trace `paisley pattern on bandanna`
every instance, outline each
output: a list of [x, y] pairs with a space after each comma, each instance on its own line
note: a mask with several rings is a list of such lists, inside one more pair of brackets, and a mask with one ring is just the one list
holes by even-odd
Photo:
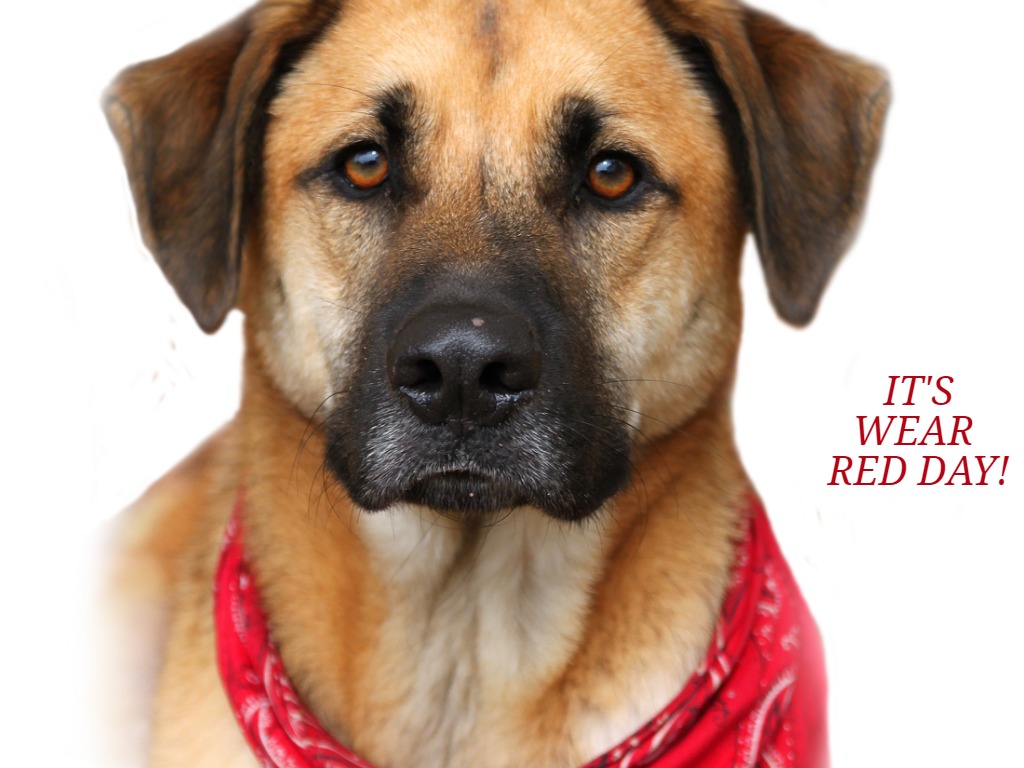
[[[704, 661], [677, 697], [645, 725], [613, 749], [586, 764], [584, 768], [822, 768], [828, 765], [825, 705], [826, 686], [821, 642], [816, 626], [786, 564], [759, 500], [749, 497], [749, 525], [738, 552], [712, 641]], [[252, 751], [263, 768], [373, 768], [333, 738], [302, 704], [290, 683], [269, 633], [258, 592], [245, 560], [241, 524], [245, 493], [240, 492], [225, 534], [213, 595], [219, 671], [233, 709]]]

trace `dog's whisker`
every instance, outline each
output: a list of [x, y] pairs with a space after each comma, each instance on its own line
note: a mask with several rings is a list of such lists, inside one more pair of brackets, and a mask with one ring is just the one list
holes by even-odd
[[325, 414], [323, 418], [316, 422], [317, 414], [326, 407], [327, 403], [336, 397], [343, 396], [344, 392], [336, 391], [326, 396], [308, 417], [306, 425], [297, 447], [295, 457], [293, 461], [292, 469], [293, 475], [296, 470], [303, 454], [309, 441], [321, 428], [325, 426], [330, 417], [330, 413]]
[[645, 384], [664, 384], [688, 390], [694, 390], [697, 388], [692, 384], [681, 382], [676, 380], [652, 378], [639, 377], [607, 379], [601, 382], [606, 385], [640, 383]]
[[368, 314], [367, 312], [350, 306], [345, 305], [331, 299], [323, 297], [318, 297], [320, 301], [331, 306], [347, 311], [358, 317], [363, 318]]
[[306, 82], [305, 85], [338, 89], [348, 91], [364, 97], [369, 100], [376, 101], [377, 97], [376, 95], [350, 86], [334, 83], [322, 82]]
[[341, 109], [337, 110], [323, 110], [317, 113], [317, 116], [336, 115], [345, 115], [360, 114], [370, 118], [376, 118], [376, 115], [373, 111], [356, 109]]

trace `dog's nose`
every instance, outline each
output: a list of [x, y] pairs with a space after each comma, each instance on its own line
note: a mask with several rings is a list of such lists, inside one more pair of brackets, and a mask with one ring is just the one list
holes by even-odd
[[488, 312], [469, 306], [441, 306], [421, 311], [400, 329], [389, 356], [388, 369], [391, 383], [408, 401], [414, 413], [424, 422], [436, 425], [447, 424], [459, 432], [471, 426], [491, 426], [502, 421], [531, 396], [540, 381], [542, 366], [542, 354], [536, 336], [528, 322], [514, 312]]

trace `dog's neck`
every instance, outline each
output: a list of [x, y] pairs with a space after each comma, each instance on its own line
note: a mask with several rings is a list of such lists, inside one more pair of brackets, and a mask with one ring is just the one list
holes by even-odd
[[460, 667], [460, 655], [473, 656], [479, 676], [497, 697], [511, 694], [518, 687], [538, 685], [562, 666], [579, 639], [585, 611], [611, 542], [601, 523], [559, 524], [532, 508], [518, 509], [475, 525], [460, 524], [422, 508], [402, 505], [392, 510], [362, 517], [356, 532], [368, 548], [375, 573], [386, 583], [393, 617], [385, 631], [414, 632], [437, 647], [422, 649], [423, 658], [437, 658], [439, 669]]
[[[253, 364], [249, 366], [242, 427], [263, 438], [242, 441], [257, 452], [241, 459], [249, 496], [245, 522], [251, 564], [260, 584], [272, 631], [290, 675], [312, 710], [339, 738], [378, 764], [486, 765], [580, 763], [620, 741], [673, 696], [698, 664], [711, 632], [732, 556], [728, 543], [738, 524], [734, 511], [745, 484], [733, 451], [726, 407], [711, 407], [682, 430], [634, 459], [635, 483], [588, 522], [561, 524], [532, 509], [520, 509], [474, 524], [461, 523], [411, 505], [371, 514], [354, 508], [323, 464], [323, 444], [312, 422], [293, 409]], [[294, 467], [289, 477], [265, 472], [275, 467]]]

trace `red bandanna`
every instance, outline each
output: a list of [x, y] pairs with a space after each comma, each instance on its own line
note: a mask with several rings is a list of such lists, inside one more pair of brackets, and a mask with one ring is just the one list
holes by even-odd
[[[823, 768], [827, 767], [824, 664], [818, 631], [782, 556], [761, 504], [752, 498], [748, 532], [737, 553], [737, 560], [711, 645], [703, 663], [676, 698], [635, 734], [583, 768]], [[332, 738], [300, 701], [288, 679], [268, 632], [257, 589], [243, 556], [240, 524], [241, 493], [227, 529], [215, 585], [214, 609], [220, 674], [237, 718], [256, 757], [265, 768], [372, 767]]]

